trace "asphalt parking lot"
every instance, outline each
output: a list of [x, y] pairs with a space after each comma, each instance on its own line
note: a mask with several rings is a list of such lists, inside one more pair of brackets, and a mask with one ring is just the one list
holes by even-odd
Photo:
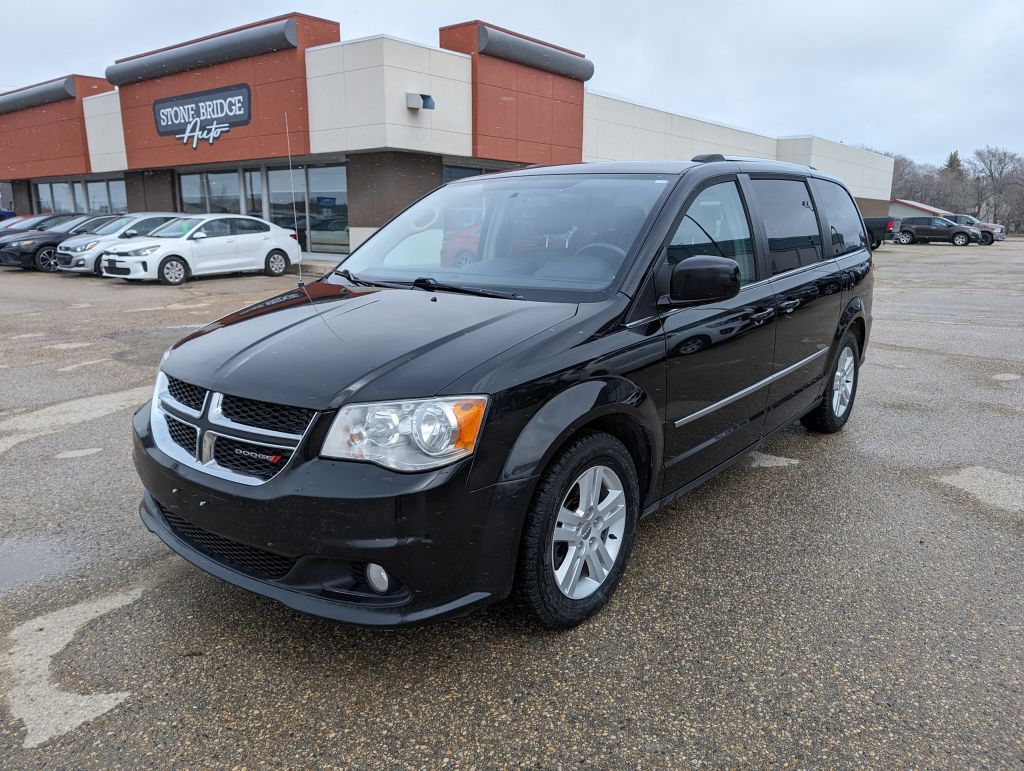
[[0, 696], [0, 767], [551, 767], [816, 766], [1021, 767], [1024, 755], [1024, 239], [988, 247], [885, 246], [876, 253], [875, 323], [852, 421], [838, 436], [809, 435], [797, 424], [752, 457], [641, 524], [634, 554], [619, 591], [604, 612], [569, 633], [543, 633], [501, 607], [441, 625], [384, 633], [311, 619], [217, 581], [172, 555], [141, 526], [136, 510], [141, 491], [130, 461], [129, 416], [148, 396], [162, 350], [194, 327], [294, 284], [294, 278], [234, 277], [191, 282], [180, 288], [6, 270], [0, 276]]

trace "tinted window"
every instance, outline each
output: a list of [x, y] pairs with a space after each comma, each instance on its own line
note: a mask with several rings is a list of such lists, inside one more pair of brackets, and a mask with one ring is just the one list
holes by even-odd
[[197, 231], [202, 232], [208, 237], [221, 237], [231, 235], [231, 228], [229, 222], [225, 219], [210, 220]]
[[815, 185], [827, 217], [831, 241], [831, 252], [826, 255], [832, 257], [848, 253], [867, 246], [867, 239], [862, 227], [861, 217], [853, 201], [847, 191], [837, 184], [826, 180], [816, 180]]
[[767, 236], [771, 271], [774, 275], [812, 264], [821, 259], [821, 240], [812, 199], [805, 183], [799, 180], [755, 179], [751, 183], [759, 209], [763, 216]]
[[903, 221], [904, 224], [917, 225], [925, 224], [927, 222], [927, 218], [919, 217], [911, 217], [909, 218], [904, 218]]
[[673, 236], [667, 250], [668, 263], [674, 264], [696, 255], [724, 256], [736, 260], [740, 267], [742, 283], [750, 283], [756, 279], [756, 268], [749, 225], [736, 182], [731, 181], [713, 185], [700, 192], [688, 208]]
[[261, 233], [269, 231], [269, 226], [264, 223], [255, 220], [238, 218], [231, 221], [234, 233], [241, 235]]
[[154, 237], [169, 238], [180, 238], [187, 234], [202, 221], [196, 218], [180, 218], [174, 219], [152, 231], [150, 235]]

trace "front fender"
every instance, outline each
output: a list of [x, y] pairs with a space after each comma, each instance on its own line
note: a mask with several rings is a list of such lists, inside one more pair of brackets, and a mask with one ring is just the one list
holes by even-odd
[[649, 481], [646, 498], [658, 480], [663, 457], [663, 437], [657, 405], [636, 383], [621, 377], [608, 377], [581, 382], [559, 393], [549, 400], [534, 414], [520, 433], [509, 454], [500, 476], [502, 482], [525, 478], [539, 474], [570, 435], [591, 422], [607, 416], [622, 415], [637, 425], [645, 437], [650, 457], [650, 468], [645, 475]]

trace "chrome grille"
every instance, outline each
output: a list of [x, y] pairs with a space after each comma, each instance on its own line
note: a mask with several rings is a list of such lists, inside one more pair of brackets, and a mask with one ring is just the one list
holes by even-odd
[[247, 485], [262, 485], [288, 467], [316, 416], [317, 411], [228, 396], [187, 383], [159, 372], [150, 416], [154, 442], [161, 451], [177, 462], [214, 476]]
[[172, 377], [167, 376], [167, 389], [172, 398], [187, 407], [197, 412], [202, 410], [207, 390]]
[[275, 404], [233, 396], [224, 395], [221, 406], [222, 415], [229, 420], [246, 426], [288, 434], [303, 435], [316, 411], [309, 409]]
[[199, 527], [161, 507], [161, 511], [166, 523], [177, 536], [194, 548], [219, 562], [227, 564], [241, 571], [260, 578], [281, 579], [290, 572], [297, 560], [233, 541]]
[[190, 455], [195, 456], [197, 452], [198, 442], [198, 429], [194, 426], [179, 420], [171, 416], [166, 416], [168, 430], [171, 440], [187, 451]]
[[220, 466], [240, 474], [256, 477], [263, 480], [267, 480], [273, 477], [286, 465], [293, 451], [284, 448], [234, 440], [228, 437], [217, 435], [214, 440], [212, 456], [215, 462]]

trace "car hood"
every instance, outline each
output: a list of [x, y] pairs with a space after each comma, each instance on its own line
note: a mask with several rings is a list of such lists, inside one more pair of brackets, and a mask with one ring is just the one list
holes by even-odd
[[129, 239], [117, 239], [117, 243], [109, 247], [106, 251], [110, 254], [122, 254], [139, 249], [153, 247], [161, 247], [177, 239], [165, 239], [158, 241], [144, 237], [137, 237]]
[[120, 241], [116, 236], [102, 236], [95, 234], [83, 234], [72, 236], [61, 241], [60, 246], [67, 248], [72, 248], [84, 245], [89, 243], [96, 242], [98, 246], [103, 246]]
[[460, 376], [523, 341], [575, 316], [577, 304], [535, 302], [409, 289], [354, 287], [318, 282], [237, 311], [183, 339], [170, 350], [161, 368], [173, 377], [217, 391], [248, 398], [321, 410], [334, 408], [345, 402], [434, 396]]
[[0, 244], [4, 244], [22, 240], [33, 239], [44, 239], [56, 235], [49, 231], [31, 230], [7, 234], [0, 230]]

